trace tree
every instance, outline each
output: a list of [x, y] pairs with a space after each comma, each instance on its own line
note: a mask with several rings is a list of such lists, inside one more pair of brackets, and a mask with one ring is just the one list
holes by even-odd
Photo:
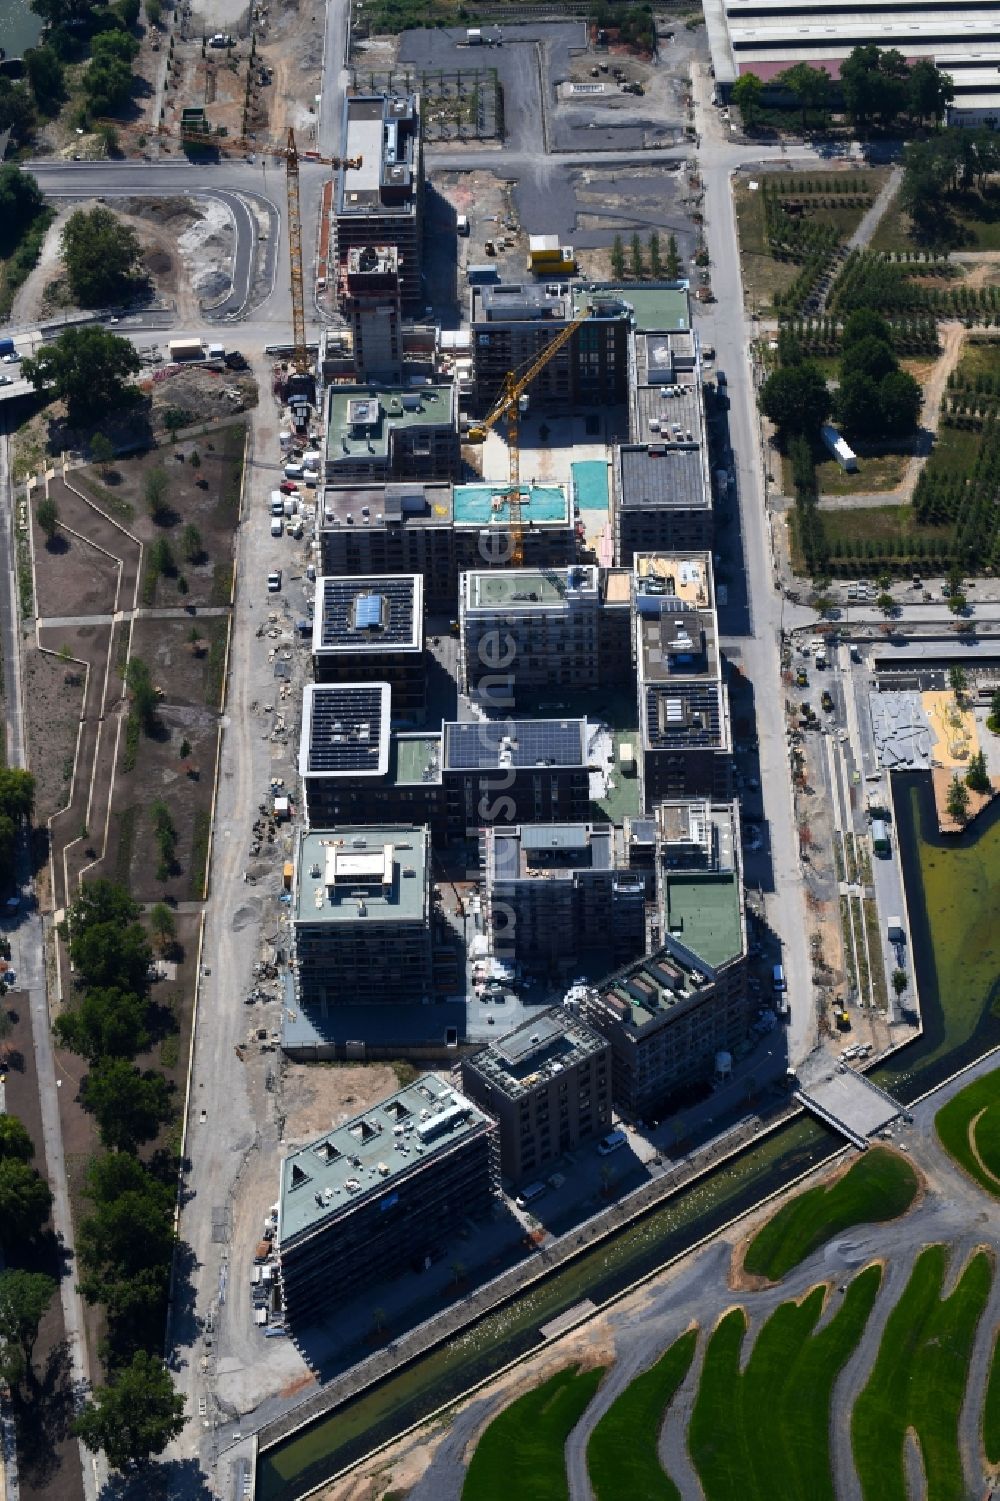
[[946, 807], [949, 817], [959, 825], [963, 825], [967, 822], [969, 814], [969, 791], [955, 772], [949, 785], [946, 801]]
[[888, 436], [899, 436], [911, 433], [917, 428], [922, 402], [922, 393], [920, 385], [910, 373], [902, 370], [896, 370], [884, 376], [879, 385], [878, 400], [883, 432]]
[[3, 1343], [2, 1374], [11, 1384], [16, 1385], [31, 1371], [32, 1354], [40, 1323], [56, 1290], [56, 1282], [44, 1273], [10, 1269], [0, 1272], [0, 1339]]
[[133, 78], [129, 63], [114, 55], [98, 55], [93, 58], [83, 77], [83, 89], [86, 96], [89, 116], [96, 118], [113, 113], [123, 108], [130, 100]]
[[27, 1164], [34, 1158], [34, 1144], [24, 1125], [17, 1117], [4, 1114], [0, 1116], [0, 1162], [12, 1161]]
[[965, 779], [966, 785], [973, 791], [980, 794], [989, 794], [992, 790], [992, 784], [986, 764], [984, 753], [980, 750], [971, 757]]
[[115, 453], [114, 447], [110, 440], [101, 432], [95, 432], [92, 437], [90, 443], [91, 456], [94, 462], [100, 469], [103, 477], [107, 479], [108, 471], [113, 461]]
[[1000, 735], [1000, 687], [992, 693], [990, 708], [990, 712], [987, 718], [987, 726], [993, 734]]
[[25, 1242], [34, 1241], [48, 1218], [52, 1197], [48, 1186], [34, 1168], [19, 1160], [0, 1160], [0, 1245], [8, 1254], [13, 1251], [23, 1255]]
[[109, 1058], [98, 1061], [84, 1078], [80, 1090], [80, 1100], [84, 1108], [95, 1117], [103, 1146], [110, 1150], [132, 1152], [140, 1145], [155, 1138], [161, 1126], [171, 1118], [170, 1088], [165, 1076], [153, 1070], [141, 1071], [125, 1059]]
[[162, 954], [171, 949], [175, 940], [176, 932], [176, 927], [173, 915], [169, 906], [163, 902], [157, 902], [151, 909], [149, 915], [150, 930]]
[[138, 268], [141, 262], [141, 247], [137, 234], [108, 208], [98, 204], [91, 211], [78, 210], [71, 215], [62, 232], [61, 249], [71, 291], [78, 304], [83, 307], [94, 307], [122, 300], [132, 293]]
[[45, 115], [54, 115], [65, 96], [65, 77], [62, 63], [54, 49], [47, 45], [26, 50], [23, 60], [35, 102], [40, 112]]
[[12, 868], [18, 835], [23, 825], [30, 820], [33, 811], [35, 782], [32, 773], [15, 768], [0, 767], [0, 867]]
[[195, 524], [187, 524], [183, 531], [181, 541], [182, 554], [186, 562], [196, 564], [203, 557], [204, 551], [201, 533]]
[[35, 178], [12, 163], [0, 166], [0, 246], [13, 249], [19, 238], [40, 212], [44, 211], [44, 198]]
[[668, 281], [676, 281], [680, 279], [682, 269], [676, 236], [671, 234], [668, 240], [666, 263], [666, 276]]
[[949, 685], [957, 701], [960, 702], [967, 687], [967, 675], [964, 668], [959, 664], [951, 664], [948, 675]]
[[879, 389], [876, 382], [862, 372], [846, 375], [842, 380], [837, 393], [836, 406], [838, 419], [843, 427], [852, 435], [868, 436], [878, 432], [881, 422], [879, 403]]
[[931, 117], [938, 125], [946, 113], [947, 106], [954, 98], [955, 90], [952, 78], [940, 70], [928, 59], [918, 59], [909, 70], [906, 88], [906, 107], [909, 114], [922, 121]]
[[149, 987], [149, 968], [152, 956], [145, 933], [137, 920], [140, 910], [123, 889], [105, 880], [88, 883], [74, 902], [69, 913], [70, 956], [80, 982], [89, 989], [115, 989], [142, 997], [147, 995]]
[[129, 1366], [117, 1373], [109, 1385], [97, 1388], [73, 1425], [74, 1432], [92, 1452], [103, 1451], [112, 1469], [127, 1471], [139, 1469], [147, 1464], [152, 1456], [160, 1454], [184, 1428], [184, 1398], [175, 1391], [169, 1372], [160, 1358], [143, 1351], [137, 1351]]
[[876, 604], [886, 618], [890, 617], [894, 613], [895, 605], [892, 595], [887, 592], [883, 592], [877, 597]]
[[23, 83], [13, 82], [5, 76], [0, 76], [0, 133], [10, 128], [13, 145], [22, 145], [30, 138], [36, 122], [36, 113], [32, 95]]
[[625, 273], [625, 262], [623, 241], [620, 234], [615, 234], [610, 253], [610, 262], [612, 279], [616, 281], [623, 281]]
[[731, 99], [739, 110], [746, 128], [751, 128], [760, 115], [763, 84], [760, 78], [751, 71], [741, 75], [734, 83], [731, 90]]
[[151, 26], [158, 26], [162, 15], [162, 7], [161, 0], [146, 0], [145, 8], [147, 21]]
[[159, 700], [148, 666], [141, 658], [133, 656], [129, 662], [126, 674], [126, 682], [132, 697], [132, 708], [146, 733], [150, 734], [158, 722], [157, 711]]
[[59, 517], [58, 506], [53, 498], [46, 496], [38, 502], [36, 509], [36, 520], [40, 530], [44, 533], [47, 543], [51, 543], [59, 529]]
[[663, 272], [663, 266], [661, 254], [659, 234], [655, 231], [649, 235], [648, 246], [650, 273], [654, 280], [659, 280]]
[[877, 383], [898, 369], [898, 361], [889, 343], [872, 334], [853, 343], [845, 350], [840, 363], [841, 379], [859, 372]]
[[905, 970], [897, 967], [893, 970], [892, 977], [893, 990], [898, 997], [907, 989], [908, 983], [908, 977]]
[[892, 331], [890, 326], [882, 316], [872, 308], [862, 307], [856, 309], [849, 314], [843, 326], [841, 341], [841, 348], [845, 352], [868, 338], [874, 338], [892, 348]]
[[131, 1059], [149, 1047], [150, 1039], [147, 1023], [148, 1004], [144, 997], [114, 987], [90, 988], [76, 1007], [63, 1011], [54, 1021], [53, 1030], [60, 1043], [93, 1064], [104, 1058]]
[[639, 234], [635, 232], [632, 236], [630, 247], [630, 262], [632, 279], [638, 281], [644, 277], [645, 271], [642, 244]]
[[780, 367], [771, 374], [760, 389], [760, 408], [782, 435], [797, 433], [814, 436], [831, 411], [831, 400], [829, 390], [819, 368], [809, 360], [790, 367]]
[[156, 874], [159, 881], [167, 881], [176, 869], [176, 856], [177, 834], [168, 807], [163, 801], [158, 799], [154, 802], [152, 809], [154, 832], [159, 854], [159, 861]]
[[71, 422], [82, 422], [99, 417], [130, 402], [132, 394], [125, 384], [126, 379], [141, 369], [141, 359], [131, 343], [96, 327], [73, 327], [65, 330], [53, 343], [41, 346], [36, 358], [22, 360], [22, 373], [39, 393], [51, 388], [58, 397], [67, 400]]
[[84, 1192], [93, 1201], [93, 1211], [81, 1220], [77, 1238], [77, 1249], [81, 1270], [80, 1291], [89, 1303], [103, 1303], [115, 1319], [132, 1321], [124, 1332], [134, 1348], [145, 1338], [155, 1342], [162, 1337], [163, 1304], [168, 1286], [173, 1246], [173, 1195], [170, 1187], [157, 1179], [141, 1162], [128, 1154], [118, 1153], [92, 1159], [87, 1171]]
[[828, 106], [831, 87], [830, 76], [824, 68], [815, 68], [804, 62], [800, 62], [776, 76], [775, 83], [784, 88], [794, 96], [801, 111], [801, 119], [803, 130], [805, 129], [807, 112], [811, 110], [817, 112], [825, 110]]
[[860, 131], [876, 120], [886, 126], [899, 114], [906, 101], [908, 70], [903, 55], [894, 49], [882, 50], [872, 43], [855, 47], [840, 66], [841, 90], [846, 110]]
[[144, 486], [144, 497], [149, 514], [154, 521], [161, 524], [169, 514], [167, 499], [169, 483], [166, 468], [161, 464], [151, 469], [146, 476]]
[[171, 406], [164, 412], [163, 421], [172, 441], [176, 441], [177, 433], [186, 425], [189, 420], [187, 413], [176, 407]]

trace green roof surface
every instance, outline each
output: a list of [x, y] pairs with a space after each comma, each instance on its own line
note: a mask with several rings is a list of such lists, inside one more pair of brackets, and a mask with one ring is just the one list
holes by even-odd
[[[657, 332], [686, 330], [690, 328], [689, 294], [685, 288], [659, 288], [625, 285], [618, 287], [601, 289], [601, 295], [607, 295], [611, 290], [617, 293], [632, 307], [636, 332]], [[579, 299], [580, 307], [590, 302], [590, 295], [585, 293]]]
[[[328, 438], [328, 457], [334, 462], [368, 451], [369, 441], [375, 455], [384, 456], [388, 448], [388, 436], [391, 429], [436, 426], [449, 422], [452, 410], [453, 387], [440, 385], [431, 387], [408, 388], [377, 388], [365, 386], [334, 386], [330, 394]], [[352, 434], [350, 404], [363, 401], [378, 403], [377, 421], [365, 426], [363, 433]], [[342, 442], [348, 445], [345, 453]]]
[[434, 734], [394, 736], [391, 743], [389, 773], [390, 780], [396, 784], [405, 783], [421, 783], [425, 781], [423, 773], [430, 769], [433, 761], [433, 774], [425, 779], [436, 782], [440, 781], [441, 751], [441, 733]]
[[718, 968], [739, 954], [742, 946], [741, 895], [735, 872], [682, 872], [665, 874], [666, 931], [712, 968]]

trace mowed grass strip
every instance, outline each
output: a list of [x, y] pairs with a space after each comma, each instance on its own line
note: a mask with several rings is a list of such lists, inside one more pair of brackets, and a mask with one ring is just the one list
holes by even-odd
[[958, 1424], [974, 1337], [992, 1284], [992, 1260], [982, 1251], [971, 1259], [951, 1294], [943, 1301], [940, 1296], [948, 1261], [948, 1248], [937, 1244], [921, 1252], [902, 1296], [888, 1319], [873, 1371], [855, 1406], [852, 1422], [852, 1448], [865, 1501], [908, 1501], [902, 1449], [906, 1432], [912, 1426], [920, 1443], [928, 1495], [936, 1501], [965, 1501], [966, 1492], [958, 1440]]
[[744, 1254], [745, 1271], [777, 1281], [835, 1235], [855, 1225], [886, 1221], [899, 1217], [909, 1209], [918, 1191], [918, 1177], [912, 1165], [902, 1156], [881, 1147], [873, 1147], [855, 1159], [847, 1171], [833, 1183], [810, 1189], [787, 1202], [755, 1235]]
[[596, 1501], [621, 1501], [625, 1497], [641, 1497], [645, 1501], [680, 1501], [680, 1490], [662, 1469], [658, 1455], [658, 1441], [668, 1407], [690, 1368], [697, 1342], [697, 1329], [691, 1329], [677, 1339], [650, 1369], [636, 1378], [611, 1406], [595, 1427], [587, 1447], [587, 1466]]
[[1000, 1331], [995, 1333], [990, 1372], [985, 1396], [983, 1418], [983, 1445], [988, 1462], [994, 1466], [1000, 1464]]
[[935, 1127], [941, 1144], [949, 1154], [982, 1188], [995, 1197], [1000, 1197], [1000, 1069], [974, 1081], [954, 1096], [935, 1116]]
[[775, 1501], [834, 1501], [829, 1444], [830, 1411], [834, 1382], [861, 1337], [881, 1282], [881, 1268], [872, 1265], [853, 1280], [831, 1318], [816, 1332], [829, 1290], [825, 1284], [815, 1287], [800, 1301], [783, 1302], [764, 1323], [742, 1374], [739, 1365], [746, 1324], [742, 1308], [733, 1310], [722, 1320], [709, 1344], [689, 1433], [689, 1446], [707, 1501]]
[[563, 1501], [567, 1501], [569, 1495], [564, 1456], [565, 1442], [593, 1397], [605, 1372], [602, 1366], [582, 1371], [572, 1364], [512, 1403], [483, 1432], [470, 1463], [462, 1491], [463, 1501]]

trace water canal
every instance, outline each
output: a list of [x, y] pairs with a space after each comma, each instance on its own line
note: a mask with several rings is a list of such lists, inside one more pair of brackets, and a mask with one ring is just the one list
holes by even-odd
[[[707, 1179], [588, 1252], [521, 1297], [479, 1321], [459, 1337], [402, 1368], [374, 1388], [260, 1454], [257, 1478], [257, 1501], [292, 1501], [541, 1342], [539, 1327], [587, 1296], [598, 1306], [833, 1153], [840, 1144], [812, 1121], [800, 1119], [748, 1150]], [[925, 1035], [875, 1076], [907, 1102], [1000, 1042], [1000, 1018], [993, 1013], [1000, 998], [1000, 805], [995, 804], [966, 835], [945, 841], [937, 834], [929, 776], [908, 775], [895, 783], [896, 833], [906, 885], [911, 927], [911, 963], [919, 977]]]

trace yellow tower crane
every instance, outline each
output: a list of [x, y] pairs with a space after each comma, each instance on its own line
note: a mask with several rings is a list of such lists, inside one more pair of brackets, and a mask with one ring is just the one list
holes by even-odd
[[[306, 344], [305, 311], [299, 178], [299, 165], [301, 158], [337, 169], [359, 169], [363, 158], [326, 157], [312, 151], [299, 152], [293, 129], [288, 128], [287, 139], [283, 145], [255, 140], [248, 137], [227, 137], [205, 132], [201, 132], [182, 126], [177, 133], [160, 124], [153, 132], [157, 136], [180, 140], [184, 144], [225, 152], [260, 153], [285, 162], [292, 315], [293, 365], [300, 372], [308, 369], [309, 362]], [[120, 132], [119, 122], [106, 122]]]
[[470, 428], [466, 440], [471, 443], [484, 443], [488, 434], [500, 420], [506, 420], [510, 489], [509, 500], [511, 519], [511, 564], [516, 567], [523, 562], [522, 488], [520, 480], [519, 416], [521, 399], [530, 384], [590, 316], [591, 310], [588, 304], [549, 341], [543, 350], [518, 371], [507, 371], [502, 390], [492, 409], [483, 422]]

